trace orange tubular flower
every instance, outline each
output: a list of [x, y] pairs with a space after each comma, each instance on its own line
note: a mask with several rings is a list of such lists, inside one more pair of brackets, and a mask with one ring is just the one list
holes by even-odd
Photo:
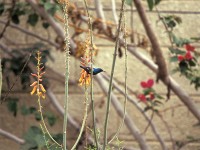
[[41, 77], [42, 79], [42, 76], [46, 73], [41, 71], [44, 69], [44, 65], [43, 67], [41, 62], [40, 62], [42, 57], [41, 56], [40, 54], [42, 53], [38, 51], [37, 54], [36, 61], [37, 59], [37, 73], [31, 73], [32, 76], [37, 78], [37, 81], [35, 81], [29, 86], [33, 87], [32, 91], [30, 93], [32, 96], [35, 92], [36, 94], [36, 95], [43, 98], [44, 99], [45, 99], [45, 95], [46, 91], [44, 87], [40, 82], [42, 81]]
[[[80, 74], [81, 74], [80, 78], [79, 79], [79, 85], [82, 86], [84, 85], [89, 86], [91, 81], [91, 77], [90, 74], [89, 74], [83, 69], [82, 69]], [[89, 41], [86, 41], [85, 43], [85, 47], [84, 52], [85, 50], [85, 55], [84, 59], [82, 56], [81, 59], [82, 61], [80, 62], [82, 66], [88, 66], [88, 65], [90, 62], [90, 56], [88, 51], [90, 51], [89, 48], [88, 44], [89, 46]]]

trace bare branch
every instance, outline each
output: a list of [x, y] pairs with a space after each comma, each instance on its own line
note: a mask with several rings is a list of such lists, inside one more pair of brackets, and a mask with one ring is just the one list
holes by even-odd
[[0, 135], [1, 135], [9, 139], [14, 141], [19, 144], [25, 144], [25, 140], [18, 137], [2, 129], [0, 129]]
[[112, 4], [112, 11], [114, 18], [115, 23], [118, 24], [118, 17], [116, 11], [116, 5], [115, 0], [111, 0]]
[[[40, 36], [39, 35], [29, 31], [17, 25], [15, 25], [11, 23], [10, 22], [9, 27], [14, 28], [26, 34], [41, 40], [46, 42], [55, 47], [58, 48], [60, 47], [58, 44], [51, 41]], [[0, 20], [1, 25], [2, 24], [6, 24], [6, 22], [2, 20]]]
[[97, 17], [101, 19], [102, 21], [102, 25], [104, 30], [106, 30], [105, 17], [103, 10], [103, 6], [102, 5], [101, 0], [95, 0], [95, 6], [96, 10], [95, 8], [97, 16]]
[[11, 6], [12, 5], [9, 11], [9, 13], [7, 19], [8, 19], [4, 26], [4, 27], [1, 33], [0, 34], [0, 41], [1, 39], [6, 31], [6, 30], [10, 23], [13, 12], [15, 7], [16, 1], [14, 0], [12, 0]]

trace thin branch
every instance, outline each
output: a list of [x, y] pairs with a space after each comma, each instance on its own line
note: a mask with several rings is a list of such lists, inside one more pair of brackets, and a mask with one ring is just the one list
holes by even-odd
[[[40, 36], [39, 35], [29, 31], [17, 25], [15, 25], [11, 23], [10, 22], [9, 27], [10, 27], [18, 30], [26, 34], [36, 38], [45, 42], [46, 42], [55, 47], [58, 48], [60, 47], [60, 45], [51, 41]], [[6, 24], [6, 22], [2, 20], [0, 20], [1, 25], [2, 24]]]
[[173, 138], [172, 133], [167, 121], [165, 121], [161, 114], [157, 113], [156, 114], [161, 120], [164, 124], [170, 136], [170, 139], [172, 143], [172, 149], [175, 150], [176, 149], [175, 140]]
[[[91, 92], [90, 90], [91, 94], [91, 100], [92, 112], [93, 128], [94, 135], [96, 147], [97, 150], [99, 149], [97, 138], [96, 128], [95, 113], [94, 104], [93, 89], [93, 73], [91, 73]], [[86, 1], [87, 0], [84, 0], [84, 3], [86, 8], [87, 14], [89, 19], [88, 20], [89, 28], [90, 40], [92, 50], [91, 48], [90, 52], [91, 66], [91, 70], [93, 70], [93, 54], [94, 48], [93, 39], [93, 35], [92, 26], [91, 19], [88, 9], [88, 5]], [[100, 8], [99, 8], [100, 10], [102, 9]], [[99, 0], [95, 0], [97, 1]]]
[[4, 26], [4, 27], [0, 35], [0, 41], [1, 39], [6, 31], [6, 30], [10, 23], [12, 15], [13, 15], [13, 12], [15, 7], [16, 1], [14, 0], [12, 0], [11, 6], [12, 5], [10, 9], [9, 8], [9, 13], [7, 19], [8, 19]]
[[112, 64], [111, 75], [109, 83], [108, 94], [107, 105], [106, 110], [106, 114], [104, 126], [104, 138], [103, 149], [105, 150], [107, 143], [107, 129], [109, 114], [110, 109], [110, 105], [112, 90], [112, 83], [114, 74], [115, 66], [116, 61], [117, 53], [119, 46], [120, 30], [121, 30], [122, 18], [124, 11], [124, 6], [125, 0], [122, 0], [121, 9], [119, 21], [117, 31], [115, 46], [115, 48], [113, 56], [113, 60]]
[[[127, 70], [128, 72], [127, 67], [127, 45], [126, 30], [126, 16], [124, 12], [123, 17], [124, 17], [123, 20], [123, 26], [124, 32], [123, 30], [124, 34], [124, 45], [125, 51], [124, 64], [125, 62], [124, 67], [125, 67], [124, 74], [125, 77], [124, 82], [124, 94], [125, 98], [124, 103], [124, 115], [120, 124], [115, 135], [113, 137], [108, 143], [112, 142], [118, 135], [120, 132], [120, 131], [124, 124], [124, 121], [126, 113], [127, 96], [128, 95], [127, 92]], [[126, 9], [127, 8], [123, 9], [126, 10]]]
[[103, 8], [102, 5], [101, 0], [96, 0], [94, 1], [95, 3], [95, 8], [97, 16], [97, 17], [101, 19], [102, 21], [103, 30], [106, 30], [107, 26], [106, 28], [105, 20], [105, 16], [103, 12]]
[[19, 144], [25, 144], [25, 140], [18, 137], [2, 129], [0, 129], [0, 135], [4, 136], [5, 137], [14, 141]]
[[[174, 14], [172, 15], [177, 14], [183, 14], [187, 15], [196, 14], [194, 15], [200, 14], [200, 11], [194, 11], [180, 10], [161, 10], [160, 13], [165, 14]], [[158, 13], [154, 10], [145, 9], [145, 12], [153, 14], [155, 13], [156, 14]], [[103, 9], [104, 13], [106, 11], [110, 11], [113, 9], [109, 7], [104, 7]], [[131, 7], [130, 9], [126, 9], [126, 12], [130, 12], [129, 11], [137, 12], [137, 9], [133, 9], [132, 11]], [[89, 10], [93, 11], [97, 10], [93, 7], [89, 7]], [[115, 8], [115, 11], [120, 11], [120, 8]], [[83, 7], [79, 7], [79, 9], [84, 9]], [[188, 2], [190, 2], [189, 0]]]
[[21, 76], [25, 68], [28, 64], [30, 59], [33, 52], [33, 51], [28, 55], [27, 59], [24, 60], [26, 60], [19, 74], [15, 80], [10, 88], [7, 92], [4, 98], [1, 102], [1, 105], [5, 100], [6, 102], [6, 99], [10, 93], [17, 82]]
[[111, 0], [112, 4], [112, 11], [114, 18], [115, 23], [118, 24], [118, 19], [119, 21], [116, 11], [116, 5], [115, 0]]

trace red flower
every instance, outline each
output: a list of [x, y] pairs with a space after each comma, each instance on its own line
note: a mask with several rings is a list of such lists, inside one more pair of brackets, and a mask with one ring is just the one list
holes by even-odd
[[178, 59], [179, 61], [183, 61], [185, 59], [184, 56], [180, 55], [178, 55]]
[[144, 94], [140, 94], [139, 96], [138, 94], [138, 98], [143, 102], [146, 103], [146, 98]]
[[151, 96], [149, 97], [151, 101], [152, 100], [155, 98], [154, 93], [151, 92], [149, 95]]
[[185, 59], [187, 60], [191, 60], [193, 57], [190, 52], [191, 51], [187, 51], [187, 53], [185, 55]]
[[147, 82], [143, 81], [140, 83], [142, 88], [151, 88], [154, 84], [154, 83], [153, 79], [149, 79]]
[[187, 51], [194, 51], [195, 49], [195, 47], [190, 45], [191, 44], [186, 44], [185, 47]]

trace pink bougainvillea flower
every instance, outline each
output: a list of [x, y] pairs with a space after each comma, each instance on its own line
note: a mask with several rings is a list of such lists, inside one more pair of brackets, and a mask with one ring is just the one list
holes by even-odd
[[185, 59], [184, 56], [180, 55], [177, 56], [179, 57], [177, 57], [179, 61], [183, 61]]
[[145, 103], [146, 103], [147, 99], [146, 101], [146, 98], [144, 94], [139, 94], [138, 97], [138, 99]]
[[151, 101], [152, 100], [156, 97], [155, 96], [154, 93], [151, 92], [149, 95], [151, 96], [149, 97]]
[[191, 44], [186, 44], [185, 47], [187, 51], [194, 51], [195, 49], [195, 47], [190, 45]]
[[186, 60], [190, 60], [193, 59], [193, 56], [192, 56], [190, 51], [187, 51], [186, 55], [185, 53], [185, 58]]
[[140, 83], [142, 88], [151, 88], [154, 84], [154, 80], [153, 79], [149, 79], [147, 82], [143, 81]]

